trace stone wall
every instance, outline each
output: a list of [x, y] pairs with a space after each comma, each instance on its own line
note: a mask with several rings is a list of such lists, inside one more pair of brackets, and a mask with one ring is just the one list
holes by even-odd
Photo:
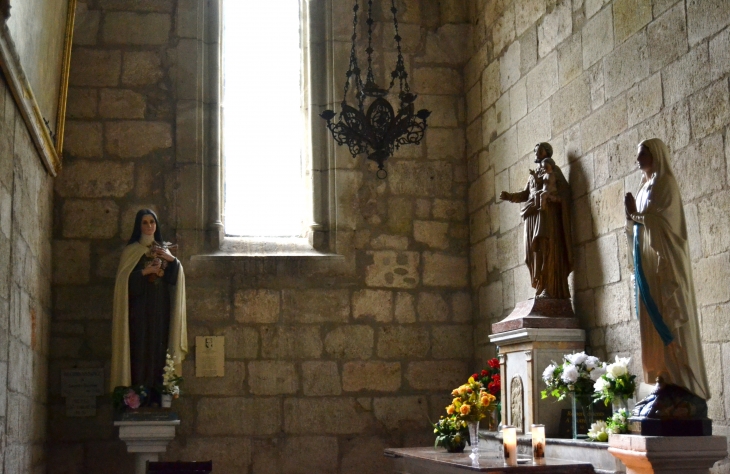
[[730, 12], [725, 1], [593, 0], [491, 0], [470, 3], [475, 52], [464, 70], [467, 105], [467, 154], [469, 162], [472, 288], [480, 301], [476, 331], [478, 358], [485, 358], [493, 349], [486, 344], [491, 324], [503, 318], [517, 303], [533, 295], [523, 257], [523, 233], [518, 204], [498, 201], [499, 191], [515, 192], [524, 188], [533, 159], [531, 153], [535, 143], [548, 140], [554, 147], [554, 157], [571, 184], [575, 267], [571, 282], [575, 310], [588, 336], [588, 350], [603, 358], [630, 354], [634, 373], [641, 373], [639, 326], [635, 318], [624, 227], [623, 193], [637, 191], [640, 178], [635, 162], [636, 145], [643, 139], [658, 137], [668, 143], [685, 205], [705, 355], [712, 394], [708, 407], [717, 432], [724, 433], [730, 417], [729, 397], [723, 391], [730, 375], [730, 335], [727, 330], [729, 292], [727, 286], [730, 243], [726, 215], [730, 207], [730, 185], [728, 178], [730, 107], [728, 89], [730, 66]]
[[48, 340], [51, 321], [51, 275], [52, 179], [46, 170], [4, 79], [0, 79], [0, 433], [0, 472], [13, 473], [46, 473], [46, 454], [45, 450], [47, 406]]
[[[404, 52], [413, 90], [420, 95], [416, 105], [433, 111], [424, 145], [404, 147], [387, 165], [389, 179], [380, 182], [362, 157], [354, 161], [343, 147], [335, 150], [336, 257], [215, 257], [184, 254], [191, 354], [184, 366], [184, 395], [173, 405], [184, 421], [166, 459], [213, 460], [217, 472], [351, 473], [386, 472], [382, 450], [386, 446], [427, 445], [433, 442], [427, 418], [436, 419], [449, 400], [449, 391], [473, 370], [472, 305], [469, 287], [469, 228], [466, 205], [467, 181], [463, 68], [470, 54], [467, 2], [455, 1], [399, 3]], [[60, 391], [60, 371], [75, 367], [109, 367], [112, 291], [118, 258], [131, 229], [134, 213], [143, 206], [158, 210], [165, 235], [179, 242], [202, 240], [191, 216], [202, 203], [180, 189], [199, 191], [201, 178], [190, 164], [189, 135], [181, 136], [181, 99], [190, 99], [185, 66], [201, 49], [194, 14], [195, 0], [91, 0], [79, 3], [71, 72], [64, 168], [55, 184], [54, 263], [54, 304], [49, 385], [50, 472], [130, 472], [131, 460], [112, 426], [110, 399], [99, 397], [97, 417], [67, 419]], [[215, 379], [194, 377], [194, 336], [212, 334], [226, 336], [226, 376]], [[351, 4], [333, 1], [331, 41], [336, 71], [345, 71], [349, 50]], [[391, 26], [380, 21], [390, 12], [377, 8], [375, 41], [388, 45], [388, 67], [394, 60]], [[388, 73], [381, 59], [375, 65], [381, 85]], [[191, 143], [198, 150], [211, 144]]]

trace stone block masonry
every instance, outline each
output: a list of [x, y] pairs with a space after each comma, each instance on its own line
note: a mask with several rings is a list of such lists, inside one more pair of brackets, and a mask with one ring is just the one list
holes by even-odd
[[[47, 173], [6, 82], [3, 78], [0, 82], [0, 224], [0, 429], [4, 433], [0, 441], [0, 472], [46, 472], [47, 458], [43, 455], [46, 443], [47, 383], [52, 300], [51, 295], [51, 279], [81, 282], [72, 272], [60, 271], [52, 267], [51, 237], [53, 217], [53, 179]], [[67, 247], [57, 249], [66, 252], [68, 265], [83, 274], [86, 268], [87, 250], [82, 243], [69, 241]]]
[[[292, 257], [189, 259], [204, 238], [196, 212], [209, 202], [200, 192], [200, 183], [207, 179], [208, 131], [195, 129], [200, 101], [207, 117], [213, 88], [195, 76], [216, 43], [207, 32], [213, 12], [204, 13], [203, 2], [188, 0], [81, 0], [73, 58], [64, 168], [56, 181], [53, 228], [55, 305], [50, 336], [48, 423], [51, 439], [47, 462], [49, 474], [86, 471], [120, 473], [128, 471], [131, 460], [111, 427], [110, 400], [100, 397], [97, 417], [66, 419], [60, 389], [60, 371], [68, 366], [108, 367], [112, 293], [117, 263], [137, 209], [148, 206], [159, 214], [164, 238], [180, 244], [186, 276], [190, 355], [184, 366], [183, 396], [173, 403], [184, 421], [165, 458], [169, 460], [213, 460], [216, 473], [381, 473], [389, 470], [382, 454], [383, 447], [432, 444], [427, 418], [443, 411], [443, 394], [466, 379], [473, 369], [473, 307], [469, 284], [469, 239], [464, 66], [471, 53], [467, 0], [397, 2], [406, 63], [418, 106], [432, 110], [424, 144], [402, 148], [387, 163], [388, 179], [381, 182], [363, 157], [352, 161], [345, 148], [335, 150], [334, 166], [337, 260]], [[195, 378], [195, 335], [225, 335], [225, 378]], [[394, 56], [390, 41], [390, 10], [377, 11], [375, 25], [377, 49], [386, 44], [386, 56], [376, 56], [374, 66], [379, 84], [387, 85]], [[351, 11], [339, 0], [332, 2], [334, 51], [345, 51], [351, 32]], [[494, 188], [473, 191], [480, 205], [494, 198]]]
[[[632, 355], [635, 372], [641, 371], [640, 349], [635, 319], [628, 246], [624, 232], [623, 194], [638, 191], [640, 176], [634, 164], [637, 142], [654, 137], [664, 139], [671, 151], [672, 166], [680, 186], [685, 205], [706, 362], [712, 366], [717, 382], [730, 371], [726, 357], [720, 357], [730, 340], [720, 315], [727, 311], [730, 295], [723, 286], [730, 249], [726, 215], [730, 210], [728, 196], [728, 131], [730, 126], [728, 48], [730, 33], [730, 9], [716, 1], [653, 1], [647, 0], [571, 1], [522, 0], [498, 9], [490, 2], [475, 4], [470, 12], [472, 23], [493, 33], [493, 38], [474, 36], [476, 52], [467, 63], [465, 87], [481, 89], [482, 96], [466, 93], [467, 127], [481, 122], [483, 145], [467, 151], [470, 186], [495, 189], [490, 198], [476, 200], [469, 208], [471, 228], [470, 273], [478, 310], [475, 322], [476, 358], [487, 358], [494, 348], [480, 344], [491, 324], [502, 319], [522, 297], [532, 296], [527, 273], [523, 265], [522, 227], [517, 206], [501, 206], [496, 198], [502, 190], [514, 192], [525, 184], [532, 146], [543, 139], [552, 143], [555, 159], [572, 185], [572, 210], [575, 264], [570, 283], [576, 313], [588, 335], [588, 350], [602, 358]], [[708, 405], [718, 431], [728, 424], [728, 410], [722, 386], [716, 382]], [[510, 101], [508, 122], [498, 127], [493, 104]], [[502, 68], [501, 83], [495, 79]]]
[[[333, 171], [338, 261], [291, 257], [190, 260], [204, 238], [198, 211], [208, 204], [199, 184], [207, 179], [208, 130], [195, 129], [199, 103], [210, 111], [211, 89], [195, 73], [206, 66], [201, 55], [217, 48], [200, 2], [192, 0], [80, 0], [71, 72], [64, 168], [54, 184], [31, 164], [32, 145], [14, 123], [6, 98], [0, 145], [14, 160], [0, 160], [0, 269], [0, 315], [9, 314], [5, 339], [14, 356], [4, 363], [0, 349], [0, 384], [7, 371], [8, 397], [0, 405], [0, 420], [47, 419], [49, 438], [47, 456], [34, 456], [44, 441], [43, 429], [6, 429], [5, 472], [129, 472], [131, 461], [112, 429], [110, 401], [100, 398], [96, 418], [66, 419], [58, 375], [66, 367], [108, 367], [110, 330], [111, 296], [118, 257], [138, 207], [151, 207], [159, 213], [166, 238], [180, 244], [187, 276], [190, 337], [209, 334], [226, 336], [226, 377], [216, 380], [193, 378], [194, 357], [185, 364], [185, 395], [175, 402], [184, 422], [166, 458], [189, 460], [213, 459], [217, 471], [251, 473], [381, 473], [389, 470], [381, 450], [388, 446], [431, 445], [433, 439], [426, 420], [441, 413], [445, 394], [494, 353], [485, 332], [530, 293], [518, 206], [498, 202], [499, 191], [521, 189], [533, 164], [529, 155], [536, 141], [551, 141], [557, 162], [573, 186], [574, 273], [570, 283], [576, 311], [596, 356], [632, 355], [635, 370], [641, 367], [621, 203], [625, 192], [638, 189], [632, 154], [637, 141], [655, 136], [667, 141], [684, 198], [690, 235], [704, 345], [714, 383], [710, 409], [717, 429], [729, 423], [721, 381], [730, 373], [730, 333], [725, 322], [730, 295], [718, 281], [730, 257], [728, 165], [730, 158], [729, 54], [730, 20], [721, 0], [683, 2], [639, 0], [398, 1], [406, 64], [419, 105], [432, 111], [424, 145], [402, 148], [388, 161], [389, 179], [377, 181], [374, 168], [337, 147]], [[337, 65], [346, 60], [352, 21], [348, 4], [333, 0], [331, 41]], [[390, 48], [388, 10], [376, 9], [376, 43]], [[377, 81], [384, 85], [393, 57], [393, 50], [374, 63]], [[17, 376], [32, 370], [39, 373], [27, 384]], [[32, 219], [20, 219], [32, 207]], [[314, 459], [311, 451], [328, 453]]]

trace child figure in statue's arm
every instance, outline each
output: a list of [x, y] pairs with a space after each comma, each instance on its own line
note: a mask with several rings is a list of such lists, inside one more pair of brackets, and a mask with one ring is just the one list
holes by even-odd
[[549, 163], [543, 163], [542, 166], [543, 173], [542, 174], [542, 189], [540, 195], [540, 208], [543, 210], [548, 202], [559, 202], [560, 200], [558, 193], [556, 180], [552, 165]]

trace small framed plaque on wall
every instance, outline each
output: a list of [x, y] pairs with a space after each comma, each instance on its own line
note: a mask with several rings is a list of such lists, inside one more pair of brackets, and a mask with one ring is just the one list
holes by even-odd
[[225, 346], [225, 338], [222, 336], [196, 336], [196, 377], [224, 377]]

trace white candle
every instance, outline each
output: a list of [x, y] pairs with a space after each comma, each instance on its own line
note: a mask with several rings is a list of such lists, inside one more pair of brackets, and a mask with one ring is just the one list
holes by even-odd
[[502, 430], [503, 440], [504, 462], [506, 466], [517, 466], [517, 445], [516, 428], [513, 426], [505, 426]]
[[531, 427], [532, 438], [533, 456], [533, 463], [536, 464], [541, 465], [545, 463], [545, 429], [544, 425], [534, 424]]

